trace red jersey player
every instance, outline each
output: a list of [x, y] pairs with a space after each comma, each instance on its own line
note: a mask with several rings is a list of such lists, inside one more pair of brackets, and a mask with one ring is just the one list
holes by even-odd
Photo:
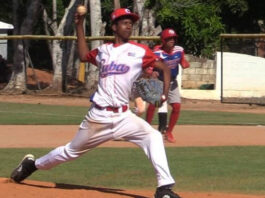
[[[171, 78], [170, 89], [167, 102], [169, 103], [172, 108], [172, 110], [169, 121], [168, 127], [166, 129], [167, 121], [167, 106], [166, 102], [162, 107], [160, 107], [158, 111], [159, 125], [159, 129], [163, 134], [165, 130], [165, 137], [168, 142], [174, 143], [175, 141], [174, 137], [172, 133], [174, 127], [179, 117], [180, 111], [180, 107], [181, 99], [178, 87], [177, 76], [179, 72], [179, 64], [184, 69], [189, 67], [189, 64], [185, 58], [184, 54], [184, 50], [182, 47], [175, 45], [178, 37], [177, 33], [172, 29], [169, 28], [162, 31], [161, 36], [162, 45], [156, 46], [154, 49], [154, 53], [170, 68], [171, 72]], [[151, 124], [154, 114], [155, 110], [155, 105], [149, 104], [147, 111], [146, 121]], [[164, 81], [163, 76], [163, 72], [159, 71], [158, 76], [159, 80]]]

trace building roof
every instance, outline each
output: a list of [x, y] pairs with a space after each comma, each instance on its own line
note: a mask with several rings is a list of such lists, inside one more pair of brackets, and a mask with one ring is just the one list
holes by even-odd
[[5, 23], [1, 21], [0, 22], [0, 29], [6, 29], [6, 30], [10, 29], [14, 29], [14, 26], [11, 24]]

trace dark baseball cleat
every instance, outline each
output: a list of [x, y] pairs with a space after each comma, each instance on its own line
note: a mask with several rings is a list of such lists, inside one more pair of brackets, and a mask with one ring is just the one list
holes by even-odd
[[167, 127], [165, 126], [160, 127], [159, 125], [158, 131], [162, 134], [165, 134], [167, 129]]
[[19, 183], [29, 176], [35, 171], [37, 170], [36, 166], [35, 165], [35, 159], [33, 155], [32, 154], [28, 154], [26, 155], [25, 155], [21, 162], [19, 164], [17, 168], [15, 168], [11, 174], [10, 178], [14, 181], [18, 183]]
[[161, 187], [157, 188], [156, 192], [154, 196], [154, 198], [181, 198], [178, 194], [174, 193], [170, 187], [164, 186], [166, 187]]

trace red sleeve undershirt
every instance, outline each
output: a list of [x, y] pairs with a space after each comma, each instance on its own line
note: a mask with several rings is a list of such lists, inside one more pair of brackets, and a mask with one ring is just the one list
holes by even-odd
[[98, 54], [98, 49], [97, 48], [95, 49], [88, 52], [90, 53], [87, 53], [87, 61], [97, 66], [96, 57]]
[[143, 63], [142, 67], [144, 67], [144, 68], [149, 66], [153, 67], [155, 62], [159, 60], [159, 59], [147, 46], [145, 49], [145, 54], [143, 58]]

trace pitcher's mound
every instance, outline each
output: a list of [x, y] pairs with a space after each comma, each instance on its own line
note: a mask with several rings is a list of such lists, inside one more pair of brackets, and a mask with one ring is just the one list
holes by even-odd
[[[149, 198], [153, 197], [154, 192], [149, 190], [129, 190], [109, 188], [100, 187], [84, 186], [79, 185], [65, 184], [46, 182], [27, 180], [20, 184], [14, 183], [10, 179], [4, 178], [0, 178], [0, 197], [11, 198], [15, 197], [40, 198], [62, 197], [67, 198], [79, 197], [100, 198], [136, 198]], [[265, 196], [245, 195], [228, 194], [216, 193], [206, 193], [184, 192], [179, 193], [182, 198], [265, 198]]]

